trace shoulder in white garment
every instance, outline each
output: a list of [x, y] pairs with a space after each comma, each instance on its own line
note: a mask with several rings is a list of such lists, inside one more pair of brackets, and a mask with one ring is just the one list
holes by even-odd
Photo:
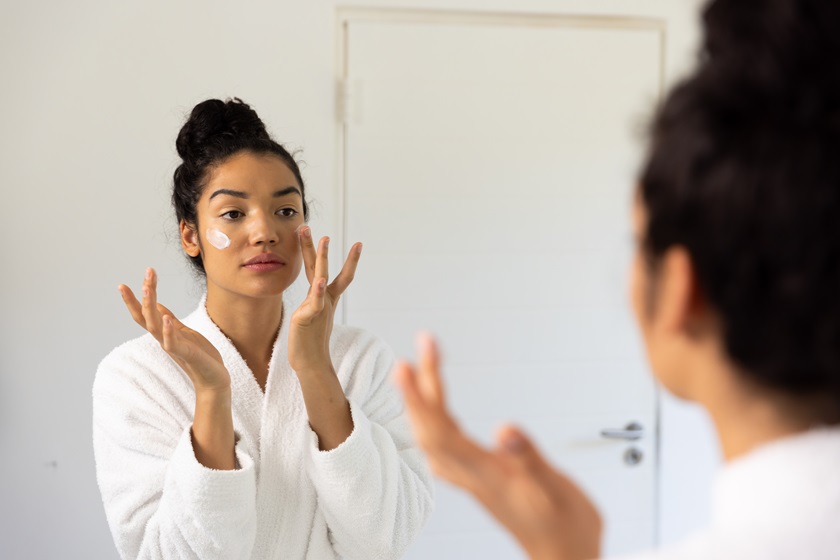
[[716, 479], [713, 494], [712, 525], [680, 544], [657, 551], [624, 557], [619, 560], [840, 560], [840, 427], [821, 427], [767, 444], [724, 466]]

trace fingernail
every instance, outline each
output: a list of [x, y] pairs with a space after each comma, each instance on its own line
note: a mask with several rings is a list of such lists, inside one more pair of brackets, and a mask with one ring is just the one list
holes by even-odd
[[145, 278], [147, 280], [151, 280], [152, 276], [152, 270], [151, 268], [147, 268]]
[[361, 254], [363, 245], [360, 243], [357, 248], [357, 253], [360, 254]]
[[328, 248], [330, 240], [328, 237], [326, 237], [324, 243], [324, 247], [325, 249]]
[[309, 227], [304, 227], [302, 230], [303, 235], [308, 238], [309, 237], [311, 236], [311, 231]]
[[421, 331], [417, 336], [417, 347], [419, 351], [424, 353], [433, 350], [433, 339], [430, 333], [425, 331]]
[[524, 449], [525, 445], [525, 441], [519, 433], [515, 432], [510, 432], [505, 435], [503, 441], [503, 445], [506, 450], [513, 452], [520, 452]]

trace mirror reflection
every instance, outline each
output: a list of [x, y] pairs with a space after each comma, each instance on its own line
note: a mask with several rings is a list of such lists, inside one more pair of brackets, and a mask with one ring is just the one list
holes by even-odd
[[[740, 554], [772, 558], [788, 548], [818, 559], [834, 500], [830, 450], [835, 449], [834, 301], [832, 162], [834, 9], [827, 1], [781, 2], [757, 11], [742, 3], [614, 0], [574, 2], [448, 0], [361, 8], [337, 0], [240, 5], [151, 2], [139, 5], [14, 6], [3, 20], [4, 160], [0, 177], [11, 200], [3, 228], [5, 267], [0, 388], [0, 445], [14, 453], [4, 465], [2, 558], [113, 557], [481, 558], [557, 557], [567, 545], [586, 556], [615, 557], [659, 548], [663, 559], [690, 535], [721, 525], [720, 510], [755, 524], [732, 532], [773, 550]], [[828, 520], [801, 527], [793, 519]], [[561, 496], [574, 512], [545, 497]], [[736, 486], [751, 496], [718, 490]]]

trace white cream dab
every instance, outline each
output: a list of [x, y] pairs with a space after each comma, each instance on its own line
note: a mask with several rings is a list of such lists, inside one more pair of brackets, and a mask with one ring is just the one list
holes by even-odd
[[226, 234], [219, 230], [212, 228], [208, 228], [206, 232], [206, 236], [209, 242], [216, 248], [220, 250], [225, 249], [230, 246], [231, 242], [230, 238]]

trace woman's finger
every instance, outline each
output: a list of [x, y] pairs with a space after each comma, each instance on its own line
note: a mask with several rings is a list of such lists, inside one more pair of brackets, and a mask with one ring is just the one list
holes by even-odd
[[540, 478], [549, 474], [553, 475], [555, 472], [553, 468], [546, 460], [531, 440], [519, 429], [513, 426], [505, 425], [498, 430], [496, 438], [500, 450], [509, 455], [516, 458], [517, 462], [531, 474]]
[[400, 360], [395, 364], [393, 376], [396, 384], [403, 395], [410, 421], [415, 427], [415, 431], [424, 426], [425, 404], [424, 399], [417, 386], [415, 371], [411, 364], [405, 361]]
[[196, 356], [196, 349], [194, 343], [186, 337], [177, 326], [174, 317], [170, 315], [164, 315], [161, 319], [161, 343], [165, 351], [181, 362], [182, 367], [191, 362]]
[[310, 226], [305, 225], [298, 229], [298, 234], [304, 265], [305, 273], [311, 286], [315, 274], [316, 252]]
[[403, 394], [409, 419], [416, 440], [427, 456], [433, 471], [439, 476], [479, 496], [482, 492], [482, 486], [495, 469], [493, 455], [469, 438], [465, 436], [446, 409], [428, 402], [419, 385], [418, 375], [410, 363], [399, 361], [395, 366], [394, 379]]
[[316, 258], [314, 272], [314, 281], [321, 279], [328, 280], [328, 252], [330, 239], [327, 237], [323, 237], [319, 242]]
[[439, 351], [433, 337], [428, 333], [419, 333], [417, 339], [418, 361], [418, 385], [426, 400], [438, 406], [445, 406], [445, 397], [443, 385], [440, 374], [440, 362]]
[[158, 302], [157, 305], [158, 310], [161, 316], [168, 315], [171, 321], [176, 328], [180, 330], [186, 329], [189, 331], [193, 331], [187, 327], [180, 322], [172, 311], [162, 304]]
[[449, 419], [445, 417], [445, 412], [439, 408], [430, 406], [419, 386], [416, 372], [413, 366], [405, 361], [399, 361], [395, 364], [394, 373], [394, 380], [403, 395], [409, 420], [416, 439], [421, 448], [434, 460], [442, 459], [445, 452], [441, 443], [451, 435], [445, 428], [449, 423]]
[[326, 291], [326, 278], [316, 278], [315, 283], [312, 287], [311, 294], [311, 311], [315, 314], [321, 313], [325, 307]]
[[518, 468], [523, 470], [529, 479], [536, 481], [547, 494], [558, 503], [583, 496], [579, 488], [570, 478], [553, 467], [529, 437], [517, 427], [506, 425], [499, 430], [496, 438], [500, 451], [514, 462]]
[[317, 281], [311, 286], [306, 298], [294, 313], [292, 318], [295, 323], [301, 325], [309, 325], [323, 310], [325, 306], [326, 286], [326, 282], [323, 278]]
[[360, 259], [362, 248], [362, 243], [355, 243], [351, 249], [341, 271], [330, 285], [329, 288], [331, 295], [336, 298], [342, 294], [353, 280]]
[[145, 329], [145, 319], [143, 316], [141, 303], [137, 299], [129, 287], [123, 284], [119, 284], [118, 289], [126, 306], [134, 321]]
[[162, 319], [162, 346], [166, 352], [172, 355], [178, 355], [177, 348], [177, 342], [175, 336], [175, 328], [169, 315], [164, 315]]
[[156, 293], [156, 276], [155, 272], [152, 268], [148, 268], [144, 279], [143, 290], [143, 303], [142, 307], [147, 329], [156, 339], [161, 340], [161, 316], [157, 308]]
[[394, 378], [397, 385], [403, 394], [410, 421], [427, 452], [435, 450], [439, 451], [443, 444], [451, 441], [455, 432], [460, 430], [446, 409], [429, 400], [420, 385], [419, 375], [410, 363], [403, 361], [397, 361], [394, 370]]

